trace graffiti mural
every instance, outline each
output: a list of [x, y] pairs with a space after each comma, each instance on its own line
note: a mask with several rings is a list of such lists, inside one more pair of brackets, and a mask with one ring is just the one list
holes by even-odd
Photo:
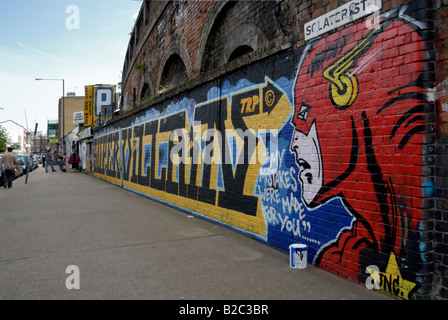
[[255, 184], [259, 169], [269, 151], [263, 141], [269, 138], [271, 129], [266, 130], [266, 119], [269, 118], [270, 124], [275, 128], [281, 127], [291, 113], [291, 105], [285, 94], [267, 77], [264, 84], [245, 86], [243, 90], [231, 92], [228, 96], [221, 93], [218, 97], [212, 88], [209, 101], [192, 105], [189, 98], [168, 107], [169, 115], [159, 118], [150, 111], [144, 116], [145, 120], [128, 128], [121, 129], [96, 138], [95, 175], [106, 180], [124, 187], [188, 209], [213, 219], [264, 236], [266, 230], [259, 198], [254, 194]]
[[403, 298], [411, 298], [413, 292], [419, 288], [414, 264], [425, 263], [423, 256], [410, 258], [421, 230], [424, 191], [428, 181], [424, 173], [425, 137], [430, 133], [433, 104], [428, 94], [429, 85], [427, 72], [431, 70], [425, 25], [412, 17], [406, 5], [379, 16], [378, 23], [373, 26], [364, 20], [352, 23], [340, 30], [312, 41], [303, 47], [279, 54], [207, 84], [95, 131], [95, 150], [94, 173], [96, 177], [143, 195], [232, 227], [286, 251], [290, 243], [302, 243], [308, 245], [308, 258], [310, 262], [343, 276], [363, 282], [375, 278], [375, 286]]
[[408, 227], [414, 230], [419, 228], [423, 196], [422, 192], [423, 140], [427, 131], [428, 114], [434, 113], [422, 77], [429, 67], [426, 61], [425, 42], [415, 30], [416, 26], [407, 24], [403, 10], [397, 10], [384, 16], [376, 27], [369, 29], [364, 21], [347, 28], [339, 39], [328, 37], [307, 48], [300, 65], [294, 90], [294, 115], [292, 122], [295, 128], [290, 145], [295, 155], [296, 164], [300, 167], [299, 179], [302, 189], [302, 202], [309, 210], [316, 210], [332, 199], [339, 198], [346, 209], [353, 217], [350, 227], [341, 229], [336, 239], [320, 247], [314, 259], [315, 263], [350, 278], [358, 279], [360, 271], [373, 264], [383, 271], [399, 256], [406, 259], [405, 245]]

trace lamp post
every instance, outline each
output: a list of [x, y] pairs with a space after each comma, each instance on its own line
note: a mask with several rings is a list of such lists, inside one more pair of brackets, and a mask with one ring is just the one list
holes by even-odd
[[64, 115], [65, 113], [64, 104], [65, 88], [64, 79], [55, 79], [39, 78], [35, 78], [36, 81], [44, 80], [57, 81], [62, 81], [63, 95], [62, 94], [61, 105], [61, 115], [62, 133], [62, 139], [65, 132], [65, 126]]

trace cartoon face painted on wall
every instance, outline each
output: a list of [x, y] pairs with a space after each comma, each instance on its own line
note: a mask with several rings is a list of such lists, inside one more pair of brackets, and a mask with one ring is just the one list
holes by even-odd
[[[355, 218], [352, 228], [341, 233], [338, 239], [321, 250], [317, 262], [351, 277], [359, 276], [361, 262], [365, 263], [363, 251], [375, 252], [386, 257], [392, 253], [399, 254], [403, 238], [403, 221], [409, 221], [416, 227], [414, 218], [418, 219], [420, 213], [422, 156], [421, 144], [426, 129], [425, 114], [431, 109], [427, 101], [425, 90], [418, 80], [426, 68], [423, 57], [425, 43], [416, 31], [418, 27], [405, 23], [397, 13], [381, 20], [377, 28], [369, 29], [364, 20], [314, 42], [306, 48], [302, 56], [295, 82], [294, 93], [294, 115], [291, 121], [295, 129], [291, 139], [290, 148], [300, 169], [298, 176], [302, 187], [302, 200], [308, 208], [317, 208], [332, 198], [339, 197]], [[340, 269], [340, 262], [353, 265]]]
[[[291, 145], [291, 149], [296, 155], [296, 161], [300, 168], [299, 179], [302, 185], [302, 198], [306, 205], [311, 206], [314, 200], [317, 196], [322, 187], [323, 179], [323, 173], [322, 156], [317, 135], [316, 123], [314, 120], [306, 133], [302, 131], [296, 130], [293, 134]], [[307, 104], [302, 104], [300, 109], [311, 108]]]

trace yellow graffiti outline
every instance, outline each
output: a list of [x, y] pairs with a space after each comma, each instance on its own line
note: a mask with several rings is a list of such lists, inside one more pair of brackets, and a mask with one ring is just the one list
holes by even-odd
[[[170, 203], [220, 222], [257, 235], [266, 236], [267, 229], [260, 198], [258, 198], [256, 215], [252, 216], [238, 211], [217, 206], [219, 192], [218, 188], [212, 187], [216, 191], [216, 197], [213, 204], [208, 203], [153, 188], [149, 185], [142, 185], [131, 181], [131, 173], [127, 179], [112, 179], [105, 174], [95, 172], [94, 176], [118, 185], [122, 185], [124, 188], [135, 191], [161, 201]], [[258, 113], [244, 116], [243, 120], [248, 129], [255, 133], [261, 130], [266, 130], [266, 119], [269, 118], [269, 125], [279, 129], [291, 113], [292, 107], [284, 91], [280, 89], [281, 95], [271, 112], [263, 112], [262, 89], [269, 83], [265, 82], [239, 92], [234, 92], [228, 97], [210, 100], [197, 105], [194, 108], [209, 104], [214, 101], [225, 100], [222, 107], [227, 108], [227, 117], [224, 121], [224, 127], [226, 131], [236, 132], [232, 119], [232, 100], [240, 93], [253, 90], [256, 95], [260, 98], [259, 102], [260, 106]], [[243, 195], [254, 195], [255, 186], [260, 169], [267, 155], [267, 151], [263, 143], [258, 143], [250, 160], [250, 164], [246, 174], [243, 190]], [[157, 179], [159, 152], [158, 146], [163, 142], [169, 141], [171, 132], [160, 132], [160, 127], [156, 132], [142, 137], [142, 147], [149, 143], [155, 143], [155, 154], [151, 153], [151, 158], [155, 156], [154, 172]], [[130, 153], [129, 162], [130, 160], [129, 173], [133, 170], [134, 156], [136, 165], [140, 162], [139, 153], [132, 151], [137, 147], [129, 144], [123, 147], [122, 131], [136, 126], [130, 126], [120, 129], [120, 169], [124, 164], [124, 155], [129, 147]], [[189, 122], [187, 113], [182, 130], [192, 130], [198, 134], [188, 141], [188, 150], [192, 147], [194, 142], [199, 143], [203, 133], [209, 128], [206, 123]], [[216, 161], [212, 161], [210, 180], [210, 185], [216, 185], [218, 178], [219, 157]], [[201, 173], [202, 151], [200, 147], [198, 158], [200, 162], [195, 177], [196, 181], [194, 186], [201, 186]], [[185, 163], [185, 184], [190, 185], [190, 170], [192, 163]], [[214, 148], [217, 156], [222, 154], [224, 146], [218, 145], [218, 139], [214, 139]], [[244, 140], [236, 133], [235, 140], [240, 150], [244, 146]], [[172, 181], [174, 181], [176, 166], [173, 162]], [[159, 127], [163, 119], [167, 117], [157, 118]], [[106, 152], [104, 157], [108, 158], [111, 152]], [[102, 144], [97, 144], [96, 148], [102, 148]], [[155, 142], [151, 139], [156, 135]], [[98, 159], [101, 155], [96, 153]], [[141, 163], [145, 163], [143, 157]], [[140, 156], [144, 157], [143, 151]], [[95, 158], [96, 163], [100, 160]], [[108, 147], [113, 148], [114, 144]], [[211, 129], [218, 130], [216, 127]]]
[[330, 99], [336, 108], [342, 110], [349, 107], [354, 102], [358, 95], [359, 91], [359, 86], [358, 81], [353, 72], [359, 58], [365, 53], [382, 30], [382, 26], [388, 21], [385, 21], [368, 33], [366, 37], [332, 64], [323, 70], [323, 77], [329, 81], [330, 81]]

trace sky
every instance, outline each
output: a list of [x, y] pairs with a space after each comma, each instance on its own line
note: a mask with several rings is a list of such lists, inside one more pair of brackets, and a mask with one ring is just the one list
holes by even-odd
[[11, 120], [34, 132], [35, 124], [38, 123], [38, 130], [46, 133], [48, 120], [58, 120], [58, 102], [63, 93], [62, 80], [35, 81], [36, 78], [53, 79], [64, 79], [65, 94], [75, 92], [77, 96], [84, 96], [84, 86], [95, 84], [118, 84], [121, 80], [121, 73], [130, 36], [142, 2], [138, 0], [0, 0], [0, 122]]

